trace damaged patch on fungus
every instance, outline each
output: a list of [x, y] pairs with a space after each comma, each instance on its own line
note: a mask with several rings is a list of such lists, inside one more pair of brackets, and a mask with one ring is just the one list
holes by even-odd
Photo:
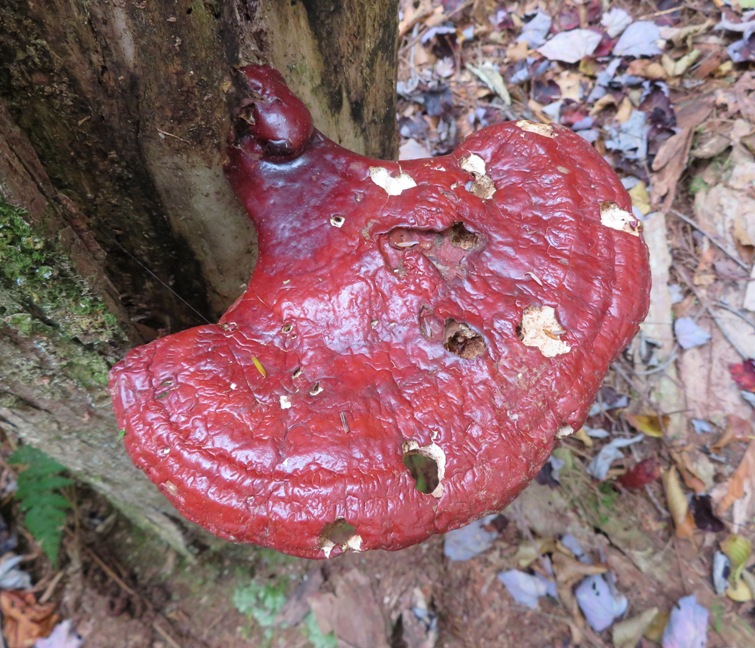
[[389, 196], [398, 196], [405, 190], [416, 186], [416, 183], [412, 177], [403, 172], [399, 172], [399, 176], [392, 176], [386, 167], [370, 167], [369, 171], [371, 180], [377, 185], [386, 191]]
[[516, 126], [525, 131], [537, 134], [542, 136], [552, 138], [556, 136], [552, 126], [548, 124], [537, 123], [527, 120], [520, 120], [516, 122]]
[[556, 438], [561, 439], [565, 438], [569, 436], [575, 432], [575, 430], [572, 426], [568, 425], [563, 425], [557, 430], [556, 434]]
[[606, 201], [600, 204], [601, 224], [616, 230], [625, 232], [638, 237], [642, 229], [641, 224], [633, 214], [624, 210], [620, 209], [616, 203]]
[[416, 441], [405, 441], [402, 446], [404, 466], [408, 469], [415, 482], [415, 488], [420, 492], [440, 499], [444, 489], [443, 482], [445, 475], [446, 456], [444, 451], [435, 442], [421, 448]]
[[520, 330], [520, 339], [526, 346], [537, 347], [545, 357], [554, 357], [569, 352], [571, 347], [559, 338], [566, 332], [557, 319], [554, 308], [549, 306], [533, 306], [526, 309], [523, 314]]
[[356, 528], [343, 518], [338, 518], [333, 522], [325, 526], [320, 535], [320, 546], [327, 560], [335, 547], [340, 547], [342, 551], [351, 551], [358, 552], [362, 550], [362, 537], [356, 533]]
[[464, 359], [473, 359], [483, 354], [486, 350], [486, 345], [484, 340], [480, 334], [475, 331], [465, 323], [451, 319], [446, 321], [444, 333], [444, 347], [450, 352]]
[[474, 181], [467, 186], [467, 190], [474, 195], [484, 200], [490, 199], [495, 194], [496, 190], [495, 186], [492, 180], [486, 173], [486, 163], [481, 157], [475, 154], [471, 154], [467, 157], [461, 159], [460, 164], [461, 168], [474, 176]]

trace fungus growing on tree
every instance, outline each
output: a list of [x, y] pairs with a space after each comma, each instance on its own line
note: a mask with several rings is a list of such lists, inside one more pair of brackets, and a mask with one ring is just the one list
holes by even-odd
[[343, 149], [312, 128], [311, 115], [273, 69], [250, 66], [242, 71], [249, 93], [230, 139], [227, 176], [258, 229], [260, 258], [245, 293], [215, 325], [199, 326], [135, 349], [111, 371], [114, 408], [130, 456], [184, 516], [228, 540], [254, 543], [303, 557], [327, 558], [345, 551], [403, 548], [506, 507], [537, 473], [559, 438], [581, 427], [610, 363], [630, 342], [647, 310], [649, 286], [647, 254], [628, 196], [612, 170], [591, 146], [567, 129], [523, 122], [496, 124], [469, 137], [449, 156], [397, 163], [369, 159]]

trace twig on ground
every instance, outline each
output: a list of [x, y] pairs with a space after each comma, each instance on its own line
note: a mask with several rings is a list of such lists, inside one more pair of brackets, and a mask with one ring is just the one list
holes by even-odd
[[745, 270], [749, 272], [749, 267], [731, 251], [727, 248], [725, 244], [719, 241], [717, 237], [703, 229], [693, 220], [685, 215], [674, 209], [669, 210], [675, 216], [695, 229], [702, 234], [728, 256], [738, 265]]

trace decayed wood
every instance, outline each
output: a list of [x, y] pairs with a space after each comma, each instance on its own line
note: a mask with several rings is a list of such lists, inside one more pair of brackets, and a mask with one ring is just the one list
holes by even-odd
[[[117, 503], [177, 542], [167, 506], [142, 479], [136, 478], [120, 446], [104, 387], [59, 368], [72, 343], [78, 353], [88, 353], [111, 362], [129, 346], [218, 316], [242, 290], [256, 258], [255, 234], [222, 175], [225, 143], [235, 102], [234, 67], [251, 63], [269, 63], [281, 70], [296, 93], [306, 98], [320, 129], [346, 145], [374, 156], [392, 156], [396, 147], [394, 105], [397, 0], [296, 1], [256, 0], [169, 2], [54, 0], [45, 3], [8, 0], [0, 5], [0, 191], [7, 200], [26, 209], [29, 222], [61, 251], [89, 291], [98, 295], [121, 322], [122, 331], [100, 344], [63, 339], [53, 323], [42, 345], [5, 322], [0, 323], [0, 424], [26, 437], [90, 480]], [[2, 286], [4, 300], [37, 314], [45, 305], [21, 304], [10, 283]]]

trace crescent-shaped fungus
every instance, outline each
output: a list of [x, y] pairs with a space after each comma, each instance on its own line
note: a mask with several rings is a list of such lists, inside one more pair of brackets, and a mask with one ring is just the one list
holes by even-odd
[[241, 70], [249, 93], [230, 139], [227, 177], [258, 229], [260, 257], [245, 293], [217, 323], [173, 334], [131, 351], [111, 372], [114, 408], [132, 459], [186, 518], [229, 540], [259, 544], [302, 557], [326, 558], [348, 550], [400, 549], [505, 507], [535, 476], [559, 438], [581, 427], [610, 363], [630, 342], [647, 310], [650, 278], [646, 248], [627, 193], [610, 167], [590, 145], [566, 128], [523, 121], [497, 124], [472, 135], [448, 156], [397, 163], [370, 159], [345, 150], [312, 128], [311, 114], [270, 67], [248, 67]]

